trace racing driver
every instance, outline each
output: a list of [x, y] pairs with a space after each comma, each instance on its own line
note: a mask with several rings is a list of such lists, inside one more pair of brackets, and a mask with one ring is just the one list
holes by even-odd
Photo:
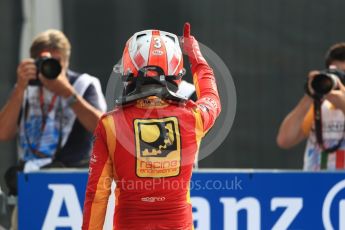
[[189, 58], [197, 98], [196, 103], [180, 95], [177, 90], [185, 71], [183, 67], [183, 56], [177, 36], [167, 32], [156, 30], [147, 30], [135, 33], [127, 42], [123, 54], [121, 68], [121, 77], [124, 84], [123, 95], [117, 101], [117, 105], [113, 111], [104, 115], [99, 122], [94, 134], [95, 138], [92, 155], [90, 160], [89, 175], [85, 199], [82, 229], [102, 229], [104, 222], [112, 181], [116, 181], [115, 198], [116, 196], [113, 229], [119, 230], [158, 230], [162, 229], [179, 230], [189, 230], [193, 229], [192, 209], [189, 192], [189, 185], [194, 161], [198, 152], [201, 140], [207, 132], [213, 125], [221, 110], [221, 106], [214, 75], [212, 70], [201, 54], [198, 43], [194, 37], [190, 35], [190, 24], [186, 22], [181, 43], [184, 52]]

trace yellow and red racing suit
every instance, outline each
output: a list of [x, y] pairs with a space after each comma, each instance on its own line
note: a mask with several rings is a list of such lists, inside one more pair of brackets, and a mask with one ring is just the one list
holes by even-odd
[[[192, 209], [189, 192], [189, 184], [192, 172], [193, 164], [199, 148], [201, 140], [206, 133], [213, 125], [221, 110], [221, 106], [213, 72], [199, 51], [190, 58], [192, 74], [198, 98], [196, 102], [190, 100], [183, 105], [155, 97], [144, 98], [131, 105], [118, 108], [102, 117], [95, 131], [95, 138], [92, 156], [90, 160], [89, 176], [84, 206], [83, 225], [82, 229], [102, 229], [108, 202], [108, 198], [111, 192], [110, 185], [113, 179], [116, 183], [115, 197], [114, 229], [120, 230], [127, 229], [139, 230], [150, 229], [177, 229], [189, 230], [193, 229]], [[199, 49], [191, 44], [190, 49]]]

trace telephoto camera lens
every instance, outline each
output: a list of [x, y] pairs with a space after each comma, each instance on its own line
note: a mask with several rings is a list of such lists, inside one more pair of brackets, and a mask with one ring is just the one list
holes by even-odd
[[54, 59], [55, 58], [42, 57], [40, 62], [39, 60], [39, 63], [38, 68], [40, 73], [42, 73], [42, 75], [48, 79], [56, 79], [61, 72], [61, 66], [58, 60]]
[[42, 84], [38, 77], [38, 74], [41, 73], [45, 78], [53, 80], [57, 78], [61, 72], [62, 68], [59, 61], [56, 59], [49, 57], [43, 56], [35, 60], [35, 64], [37, 68], [37, 72], [36, 79], [32, 80], [29, 81], [29, 85], [37, 86], [41, 86]]
[[332, 90], [337, 88], [337, 76], [333, 74], [326, 73], [323, 73], [319, 74], [314, 77], [311, 82], [311, 86], [315, 93], [319, 95], [325, 95], [329, 93]]

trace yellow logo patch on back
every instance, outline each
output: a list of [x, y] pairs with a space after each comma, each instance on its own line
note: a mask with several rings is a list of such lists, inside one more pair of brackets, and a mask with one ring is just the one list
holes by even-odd
[[179, 176], [181, 163], [181, 140], [179, 130], [178, 119], [175, 117], [166, 117], [168, 118], [152, 119], [135, 119], [134, 122], [136, 153], [136, 175], [139, 177], [148, 177], [153, 178]]

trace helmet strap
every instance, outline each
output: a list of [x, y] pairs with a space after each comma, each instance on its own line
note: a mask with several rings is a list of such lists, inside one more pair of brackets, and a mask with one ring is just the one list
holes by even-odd
[[[156, 96], [165, 99], [181, 102], [187, 100], [187, 98], [176, 94], [178, 87], [177, 83], [174, 81], [181, 79], [182, 75], [178, 76], [172, 75], [164, 75], [164, 72], [162, 68], [158, 66], [145, 66], [139, 70], [137, 76], [134, 76], [134, 74], [130, 74], [123, 77], [123, 81], [126, 85], [123, 93], [123, 96], [116, 100], [116, 105], [122, 105], [150, 96]], [[147, 75], [150, 74], [150, 76]], [[154, 74], [154, 76], [151, 75]]]

